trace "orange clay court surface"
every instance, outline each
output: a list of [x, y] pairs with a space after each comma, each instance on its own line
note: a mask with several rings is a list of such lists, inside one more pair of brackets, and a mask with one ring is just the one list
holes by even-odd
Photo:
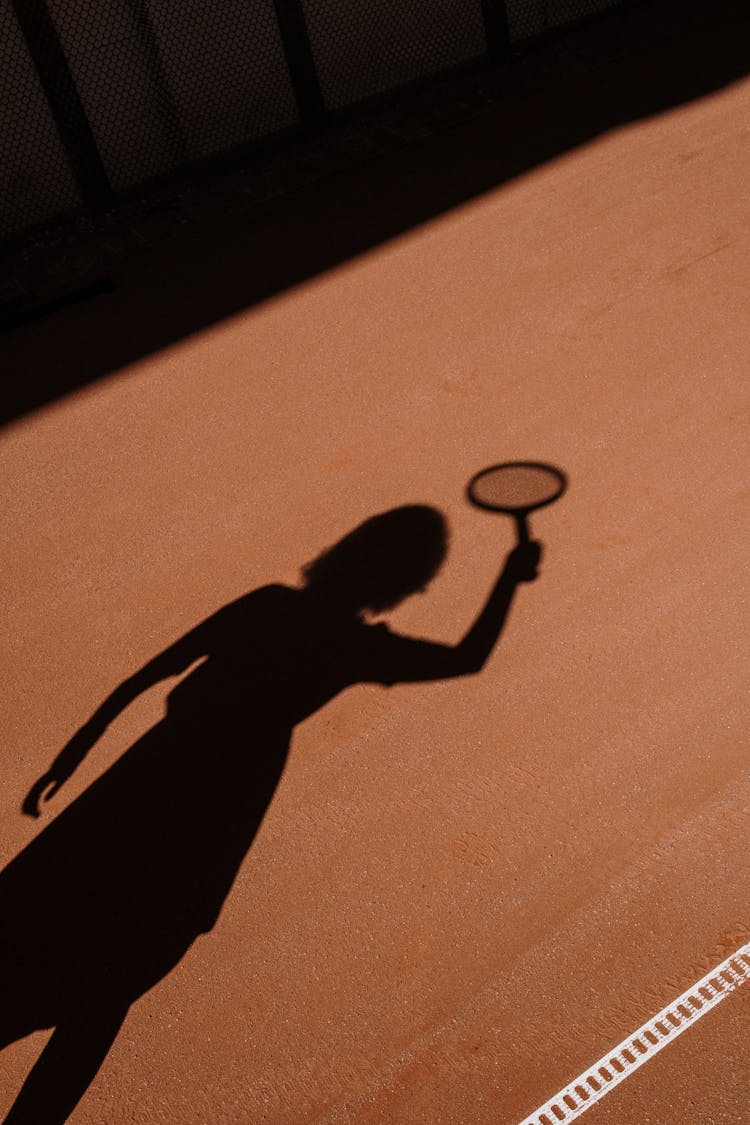
[[[530, 520], [545, 549], [538, 580], [521, 586], [499, 643], [481, 672], [441, 682], [351, 686], [295, 727], [285, 773], [215, 925], [133, 1007], [71, 1120], [76, 1125], [515, 1125], [750, 937], [747, 744], [750, 277], [750, 83], [744, 82], [612, 130], [344, 263], [149, 355], [8, 425], [1, 438], [4, 573], [3, 770], [0, 855], [6, 864], [161, 717], [171, 679], [150, 689], [121, 714], [38, 821], [21, 815], [23, 795], [115, 686], [222, 605], [271, 581], [296, 585], [301, 567], [368, 517], [408, 502], [431, 505], [446, 514], [452, 534], [448, 558], [429, 588], [384, 616], [393, 630], [454, 645], [476, 617], [513, 542], [513, 521], [469, 507], [463, 491], [473, 473], [494, 461], [536, 459], [558, 464], [570, 478], [566, 495]], [[743, 988], [588, 1111], [587, 1125], [748, 1123], [750, 988]], [[18, 330], [13, 349], [48, 347], [49, 363], [74, 365], [100, 312], [93, 301]], [[0, 1054], [0, 1114], [6, 1113], [50, 1034], [38, 1029]], [[251, 716], [236, 753], [253, 753]], [[43, 973], [66, 975], [52, 947]], [[203, 768], [208, 779], [218, 758], [209, 743]], [[61, 921], [33, 907], [53, 934]], [[150, 315], [159, 318], [159, 290], [154, 282]]]

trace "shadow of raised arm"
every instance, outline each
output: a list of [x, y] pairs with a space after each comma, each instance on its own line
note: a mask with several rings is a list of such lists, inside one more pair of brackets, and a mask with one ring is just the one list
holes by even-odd
[[454, 646], [413, 639], [390, 634], [384, 657], [386, 669], [382, 682], [393, 684], [454, 678], [479, 672], [487, 661], [503, 629], [518, 585], [533, 581], [537, 576], [537, 567], [541, 557], [541, 545], [535, 541], [518, 545], [510, 554], [482, 610], [462, 640]]

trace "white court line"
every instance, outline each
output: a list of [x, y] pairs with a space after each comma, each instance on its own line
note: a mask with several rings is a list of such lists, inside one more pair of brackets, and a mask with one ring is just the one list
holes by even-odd
[[556, 1125], [573, 1121], [668, 1044], [735, 990], [750, 980], [750, 942], [748, 942], [665, 1008], [649, 1020], [518, 1125]]

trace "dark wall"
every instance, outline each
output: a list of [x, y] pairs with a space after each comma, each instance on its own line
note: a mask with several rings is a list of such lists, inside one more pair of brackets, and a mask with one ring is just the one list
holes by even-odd
[[329, 116], [369, 99], [466, 64], [501, 59], [512, 47], [606, 9], [619, 7], [622, 0], [98, 0], [0, 0], [0, 151], [0, 240], [66, 214], [109, 207], [127, 191], [209, 158], [294, 130], [309, 131]]

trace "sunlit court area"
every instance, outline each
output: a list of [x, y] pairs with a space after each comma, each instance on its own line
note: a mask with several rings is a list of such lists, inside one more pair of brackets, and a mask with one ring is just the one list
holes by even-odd
[[750, 923], [748, 742], [750, 423], [750, 9], [740, 0], [496, 0], [334, 0], [221, 0], [173, 5], [152, 0], [12, 0], [0, 12], [0, 337], [3, 638], [0, 847], [0, 1120], [9, 1125], [560, 1125], [742, 1125], [750, 1124]]

